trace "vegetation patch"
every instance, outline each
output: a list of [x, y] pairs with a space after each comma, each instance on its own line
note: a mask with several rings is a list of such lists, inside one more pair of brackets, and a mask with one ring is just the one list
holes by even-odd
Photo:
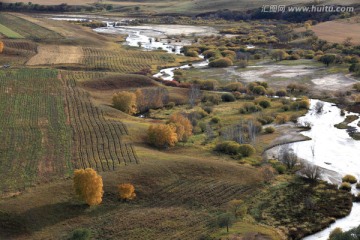
[[299, 239], [318, 231], [328, 226], [335, 221], [336, 218], [344, 217], [350, 213], [352, 205], [352, 199], [351, 194], [337, 190], [337, 187], [323, 182], [314, 183], [294, 176], [289, 182], [282, 182], [270, 187], [267, 191], [257, 196], [252, 202], [249, 211], [252, 216], [258, 221], [274, 227], [285, 227], [288, 232], [289, 238], [295, 239]]

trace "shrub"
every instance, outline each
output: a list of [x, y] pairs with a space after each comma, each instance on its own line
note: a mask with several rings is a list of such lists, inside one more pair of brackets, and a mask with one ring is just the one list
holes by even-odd
[[242, 108], [239, 109], [239, 111], [241, 114], [245, 114], [257, 112], [261, 111], [263, 109], [259, 106], [257, 106], [253, 103], [245, 103]]
[[201, 100], [203, 101], [201, 102], [210, 102], [217, 105], [220, 103], [221, 99], [220, 95], [216, 94], [211, 94], [208, 93], [204, 94]]
[[259, 103], [259, 105], [263, 108], [267, 108], [271, 106], [271, 103], [267, 100], [261, 100]]
[[271, 127], [266, 127], [264, 130], [266, 131], [264, 132], [270, 134], [275, 132], [275, 128], [270, 126]]
[[136, 197], [135, 190], [134, 186], [133, 185], [129, 183], [124, 183], [126, 184], [120, 184], [118, 187], [119, 194], [119, 198], [122, 200], [132, 200]]
[[148, 130], [148, 140], [151, 145], [161, 148], [171, 147], [174, 146], [178, 142], [176, 130], [173, 126], [162, 124], [158, 125], [151, 125]]
[[210, 67], [215, 67], [219, 68], [231, 66], [233, 65], [233, 63], [229, 58], [223, 57], [225, 58], [221, 58], [211, 61], [209, 64]]
[[234, 141], [227, 141], [220, 143], [216, 145], [215, 149], [216, 151], [221, 152], [232, 155], [236, 155], [240, 152], [239, 150], [240, 144]]
[[248, 144], [242, 144], [240, 145], [238, 150], [241, 155], [245, 157], [248, 157], [254, 154], [255, 154], [256, 150], [255, 149], [252, 145]]
[[282, 114], [280, 114], [276, 116], [275, 122], [278, 124], [284, 124], [289, 121], [289, 116]]
[[341, 183], [341, 184], [339, 188], [340, 190], [351, 191], [351, 187], [350, 183], [346, 182], [345, 182]]
[[172, 126], [174, 126], [176, 134], [177, 134], [177, 140], [180, 141], [187, 141], [187, 140], [192, 134], [192, 125], [189, 119], [181, 114], [179, 113], [175, 114], [174, 114], [170, 117], [169, 122]]
[[213, 117], [211, 120], [211, 122], [216, 124], [220, 122], [220, 118], [218, 117]]
[[286, 166], [282, 164], [275, 164], [274, 167], [279, 174], [284, 174], [286, 171]]
[[81, 228], [79, 229], [74, 230], [70, 238], [70, 240], [90, 240], [91, 238], [91, 231], [88, 229]]
[[357, 182], [357, 180], [355, 176], [351, 175], [346, 175], [342, 178], [342, 182], [347, 182], [351, 184], [353, 184]]
[[236, 99], [233, 94], [229, 93], [225, 93], [221, 95], [221, 98], [223, 102], [234, 102]]
[[136, 101], [136, 95], [135, 93], [123, 91], [113, 95], [112, 101], [113, 105], [115, 108], [128, 114], [133, 114], [137, 112]]
[[193, 57], [198, 57], [198, 53], [196, 51], [192, 50], [191, 51], [187, 51], [185, 54], [186, 56]]
[[276, 91], [275, 95], [279, 97], [285, 97], [287, 94], [286, 90], [282, 89], [277, 91]]
[[175, 107], [176, 106], [175, 102], [170, 102], [165, 106], [169, 109], [171, 109]]
[[298, 110], [305, 109], [309, 109], [310, 105], [310, 103], [309, 99], [301, 99], [303, 100], [298, 100], [292, 103], [291, 104], [291, 109], [298, 111]]
[[96, 171], [90, 168], [85, 168], [87, 169], [79, 169], [74, 171], [74, 176], [73, 181], [76, 194], [78, 195], [80, 199], [86, 202], [89, 206], [98, 205], [102, 202], [103, 190], [103, 185], [102, 176], [98, 175]]
[[214, 111], [213, 107], [209, 106], [205, 106], [201, 108], [207, 113], [210, 114], [213, 112], [213, 109]]
[[241, 91], [244, 87], [242, 83], [238, 82], [232, 82], [234, 83], [230, 83], [224, 86], [223, 89], [227, 91]]
[[255, 94], [261, 95], [265, 95], [266, 94], [266, 90], [264, 86], [255, 86], [252, 92]]
[[334, 238], [338, 235], [343, 233], [343, 232], [341, 228], [338, 227], [333, 230], [331, 232], [329, 236], [329, 240], [335, 239]]
[[356, 186], [357, 189], [360, 189], [360, 183], [357, 183]]
[[353, 85], [353, 89], [354, 89], [359, 92], [360, 92], [360, 83], [356, 83]]

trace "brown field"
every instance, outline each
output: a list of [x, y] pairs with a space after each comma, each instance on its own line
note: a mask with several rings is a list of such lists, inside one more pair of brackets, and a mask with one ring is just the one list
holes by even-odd
[[38, 53], [27, 62], [27, 65], [42, 65], [65, 64], [77, 64], [82, 62], [83, 56], [83, 51], [81, 47], [75, 46], [70, 46], [50, 45], [42, 45], [37, 48]]
[[352, 39], [351, 43], [355, 45], [360, 44], [360, 22], [356, 22], [352, 21], [353, 22], [337, 21], [327, 21], [329, 22], [325, 22], [312, 26], [311, 30], [313, 30], [318, 37], [332, 43], [343, 43], [346, 38], [351, 37]]

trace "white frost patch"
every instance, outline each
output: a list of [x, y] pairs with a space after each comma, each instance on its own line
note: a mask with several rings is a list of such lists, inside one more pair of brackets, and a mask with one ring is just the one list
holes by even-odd
[[352, 79], [347, 77], [342, 74], [331, 74], [333, 75], [328, 75], [320, 78], [314, 79], [312, 79], [312, 82], [323, 89], [330, 90], [334, 90], [343, 89], [352, 85], [352, 84], [356, 81]]

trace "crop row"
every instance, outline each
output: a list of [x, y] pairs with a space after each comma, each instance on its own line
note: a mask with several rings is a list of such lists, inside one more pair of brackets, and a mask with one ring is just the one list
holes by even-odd
[[74, 165], [78, 168], [84, 168], [89, 167], [94, 168], [100, 171], [114, 170], [116, 166], [121, 164], [138, 163], [138, 159], [131, 143], [127, 143], [123, 138], [124, 135], [128, 135], [128, 131], [125, 125], [118, 121], [106, 119], [102, 110], [92, 104], [88, 93], [76, 86], [76, 77], [79, 74], [68, 72], [61, 72], [66, 85], [66, 103], [67, 101], [69, 120], [72, 128], [74, 147], [73, 151]]
[[39, 181], [47, 181], [60, 176], [64, 176], [71, 168], [71, 128], [66, 123], [66, 118], [64, 104], [64, 96], [61, 82], [57, 80], [57, 76], [56, 71], [45, 69], [20, 69], [18, 70], [8, 70], [0, 71], [0, 135], [2, 142], [0, 149], [0, 191], [5, 191], [24, 188], [30, 186]]
[[137, 51], [121, 49], [113, 51], [106, 50], [93, 48], [83, 48], [84, 54], [85, 56], [83, 62], [88, 68], [88, 70], [94, 69], [101, 70], [107, 70], [119, 72], [124, 73], [131, 73], [139, 71], [146, 68], [150, 68], [156, 65], [164, 65], [176, 61], [173, 57], [161, 52], [155, 52]]

